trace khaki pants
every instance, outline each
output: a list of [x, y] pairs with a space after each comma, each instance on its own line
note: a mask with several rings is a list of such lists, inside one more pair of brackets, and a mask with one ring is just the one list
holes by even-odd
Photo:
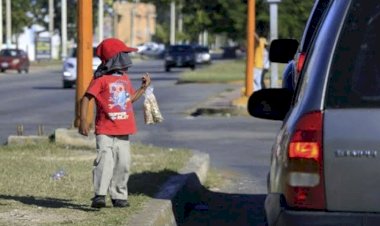
[[120, 136], [96, 135], [97, 152], [97, 156], [94, 162], [93, 175], [94, 190], [96, 195], [107, 195], [107, 191], [108, 191], [112, 199], [118, 199], [127, 200], [128, 196], [128, 190], [127, 185], [129, 177], [131, 160], [129, 136]]

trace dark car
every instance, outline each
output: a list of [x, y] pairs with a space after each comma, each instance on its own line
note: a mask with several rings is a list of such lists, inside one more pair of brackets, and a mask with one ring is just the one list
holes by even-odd
[[165, 55], [165, 69], [168, 73], [173, 67], [190, 67], [193, 71], [195, 68], [196, 61], [195, 58], [195, 52], [192, 46], [190, 45], [173, 45], [169, 46]]
[[380, 1], [335, 0], [330, 2], [325, 15], [311, 43], [296, 87], [294, 92], [287, 89], [265, 89], [253, 93], [249, 100], [248, 109], [252, 116], [267, 119], [284, 120], [272, 147], [268, 185], [268, 194], [265, 201], [265, 210], [269, 226], [330, 225], [375, 226], [380, 225], [380, 180], [379, 176], [380, 166], [380, 63], [380, 41]]
[[315, 31], [316, 31], [321, 23], [320, 23], [323, 18], [331, 0], [316, 0], [314, 4], [307, 22], [303, 34], [299, 47], [294, 59], [288, 62], [277, 62], [280, 63], [287, 63], [286, 69], [284, 70], [282, 82], [282, 87], [287, 89], [294, 90], [296, 84], [298, 79], [299, 74], [302, 69], [304, 62], [307, 56], [307, 52], [309, 48], [311, 41], [313, 40]]
[[5, 72], [7, 70], [17, 70], [19, 74], [23, 72], [27, 73], [29, 72], [29, 68], [30, 64], [29, 59], [25, 51], [18, 49], [4, 49], [0, 51], [0, 70], [1, 72]]

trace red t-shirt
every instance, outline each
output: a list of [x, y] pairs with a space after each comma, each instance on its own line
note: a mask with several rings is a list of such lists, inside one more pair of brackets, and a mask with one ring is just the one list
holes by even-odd
[[127, 74], [121, 76], [109, 75], [104, 75], [98, 78], [92, 80], [86, 92], [87, 93], [95, 97], [96, 103], [96, 107], [95, 134], [112, 135], [126, 135], [135, 133], [137, 131], [131, 98], [135, 91]]

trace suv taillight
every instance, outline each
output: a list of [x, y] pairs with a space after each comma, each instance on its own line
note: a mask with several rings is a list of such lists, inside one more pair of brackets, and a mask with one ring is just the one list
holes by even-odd
[[296, 67], [296, 72], [298, 76], [302, 70], [302, 68], [303, 68], [306, 57], [306, 53], [302, 52], [300, 54], [299, 52], [298, 58], [296, 62], [297, 62]]
[[322, 147], [323, 117], [323, 113], [319, 111], [305, 114], [297, 123], [295, 131], [291, 137], [288, 149], [288, 161], [286, 188], [285, 197], [289, 206], [294, 208], [325, 209], [325, 195], [323, 171], [323, 155]]

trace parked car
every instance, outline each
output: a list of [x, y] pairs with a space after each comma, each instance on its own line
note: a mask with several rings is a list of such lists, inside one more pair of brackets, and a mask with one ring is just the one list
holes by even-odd
[[[68, 58], [65, 59], [63, 63], [63, 71], [62, 76], [63, 88], [72, 88], [74, 84], [75, 85], [77, 77], [77, 49], [73, 48], [70, 53]], [[96, 55], [96, 47], [93, 47], [93, 58], [92, 67], [94, 72], [101, 63], [101, 61]]]
[[[344, 1], [336, 0], [330, 2], [325, 15], [308, 50], [298, 83], [294, 92], [285, 88], [277, 89], [264, 89], [253, 93], [249, 100], [248, 110], [254, 117], [284, 121], [273, 144], [268, 179], [268, 194], [265, 201], [265, 210], [269, 226], [288, 225], [294, 226], [303, 225], [353, 225], [357, 226], [380, 225], [380, 180], [378, 174], [380, 170], [380, 141], [379, 137], [380, 125], [380, 84], [380, 43], [378, 39], [380, 35], [380, 2], [376, 1], [346, 0]], [[278, 50], [270, 53], [282, 53]], [[284, 45], [288, 44], [285, 40]]]
[[[307, 22], [305, 27], [297, 53], [295, 55], [294, 59], [288, 62], [277, 62], [280, 63], [287, 63], [286, 69], [284, 70], [282, 80], [282, 87], [287, 88], [294, 91], [298, 78], [298, 74], [299, 75], [304, 63], [307, 56], [306, 54], [309, 48], [311, 41], [313, 40], [315, 31], [316, 31], [321, 23], [320, 23], [323, 18], [331, 0], [315, 0], [314, 4]], [[275, 60], [271, 62], [276, 62]]]
[[209, 48], [204, 46], [196, 46], [192, 47], [194, 48], [196, 59], [196, 63], [199, 64], [210, 64], [211, 62], [211, 54]]
[[5, 72], [7, 70], [17, 70], [19, 74], [23, 72], [28, 73], [29, 71], [30, 62], [27, 54], [25, 51], [18, 49], [2, 49], [0, 52], [0, 70], [1, 72]]
[[165, 51], [165, 45], [160, 43], [150, 42], [142, 44], [141, 44], [137, 46], [138, 52], [140, 55], [145, 56], [156, 58], [162, 58], [163, 55]]
[[195, 56], [195, 52], [192, 46], [190, 45], [172, 45], [170, 46], [169, 46], [165, 55], [165, 69], [168, 73], [173, 67], [189, 67], [193, 70], [195, 70], [195, 62], [196, 64]]

